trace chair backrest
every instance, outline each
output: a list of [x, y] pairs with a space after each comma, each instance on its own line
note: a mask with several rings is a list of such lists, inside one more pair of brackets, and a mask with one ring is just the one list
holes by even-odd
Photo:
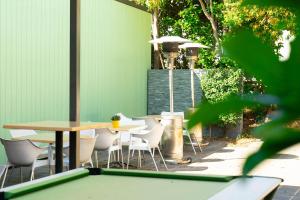
[[146, 125], [145, 120], [133, 120], [127, 124], [132, 125], [145, 126]]
[[97, 141], [97, 136], [93, 137], [87, 138], [80, 138], [80, 163], [85, 163], [89, 161], [90, 161], [95, 145], [96, 139]]
[[5, 140], [0, 138], [2, 144], [3, 144], [7, 157], [8, 161], [11, 165], [18, 166], [29, 166], [33, 164], [33, 163], [42, 152], [43, 150], [40, 148], [34, 145], [31, 141], [27, 140], [20, 140], [16, 141], [12, 140]]
[[149, 142], [149, 146], [152, 148], [157, 147], [160, 141], [163, 134], [164, 130], [165, 127], [159, 123], [157, 124], [153, 127], [149, 133], [142, 135], [134, 135], [137, 137], [147, 140]]
[[24, 136], [35, 135], [38, 133], [36, 131], [32, 130], [16, 129], [11, 129], [10, 132], [12, 138], [20, 137]]
[[95, 131], [95, 129], [91, 129], [87, 130], [82, 130], [80, 131], [80, 135], [88, 136], [93, 137], [95, 137], [96, 136]]
[[115, 140], [120, 137], [119, 134], [115, 134], [110, 131], [110, 130], [106, 128], [102, 128], [100, 129], [96, 129], [97, 140], [96, 141], [95, 146], [95, 150], [105, 150], [112, 146], [113, 145]]
[[153, 129], [155, 125], [159, 124], [160, 123], [156, 120], [152, 118], [145, 118], [145, 125], [147, 126], [146, 130], [152, 130]]
[[116, 115], [120, 116], [120, 123], [121, 125], [125, 125], [130, 124], [133, 120], [130, 118], [121, 113], [117, 113]]

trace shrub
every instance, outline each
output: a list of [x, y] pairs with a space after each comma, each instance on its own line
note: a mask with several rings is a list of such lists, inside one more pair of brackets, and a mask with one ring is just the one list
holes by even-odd
[[[214, 69], [208, 69], [201, 79], [201, 84], [205, 99], [210, 103], [214, 104], [215, 103], [220, 102], [227, 98], [227, 97], [232, 95], [241, 93], [242, 89], [242, 73], [240, 69], [224, 68], [216, 68]], [[229, 125], [233, 125], [237, 124], [238, 120], [239, 120], [241, 115], [234, 113], [224, 115], [222, 113], [219, 117], [222, 126]]]

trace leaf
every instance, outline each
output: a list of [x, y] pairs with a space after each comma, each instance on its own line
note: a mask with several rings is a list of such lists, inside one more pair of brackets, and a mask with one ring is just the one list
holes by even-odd
[[251, 5], [256, 5], [262, 7], [271, 7], [269, 6], [283, 7], [291, 9], [297, 16], [296, 21], [297, 21], [296, 25], [298, 28], [299, 30], [300, 26], [300, 17], [299, 19], [300, 12], [299, 5], [299, 1], [295, 0], [243, 0], [242, 4], [240, 5], [244, 6]]
[[245, 70], [248, 73], [254, 76], [258, 79], [262, 81], [267, 87], [267, 91], [273, 94], [280, 94], [287, 91], [282, 91], [282, 67], [277, 57], [274, 53], [273, 49], [269, 46], [263, 43], [249, 31], [243, 30], [234, 36], [228, 39], [223, 45], [225, 54], [239, 63], [241, 68]]
[[242, 3], [242, 5], [256, 5], [266, 7], [274, 6], [285, 7], [295, 8], [299, 7], [299, 2], [296, 0], [244, 0]]
[[239, 112], [245, 107], [249, 107], [254, 106], [258, 104], [263, 104], [267, 105], [277, 103], [279, 103], [277, 98], [270, 96], [265, 95], [261, 95], [253, 96], [246, 95], [242, 96], [231, 96], [221, 102], [212, 104], [207, 102], [203, 103], [199, 105], [197, 110], [191, 117], [189, 121], [188, 126], [189, 129], [200, 123], [205, 126], [206, 125], [217, 122], [220, 114], [227, 114]]
[[[285, 73], [284, 75], [286, 79], [285, 83], [287, 88], [291, 88], [291, 91], [294, 91], [294, 94], [289, 93], [289, 97], [294, 99], [294, 103], [298, 104], [300, 97], [299, 90], [300, 92], [300, 81], [299, 77], [300, 71], [300, 62], [299, 58], [300, 52], [300, 39], [298, 38], [296, 38], [291, 44], [291, 52], [289, 60], [284, 63], [285, 65]], [[295, 105], [294, 105], [295, 108], [299, 107]]]
[[264, 142], [259, 150], [253, 154], [248, 157], [244, 165], [243, 170], [243, 174], [246, 175], [260, 163], [265, 160], [272, 157], [273, 156], [280, 151], [290, 146], [297, 144], [300, 140], [300, 132], [299, 130], [284, 128], [276, 128], [278, 129], [272, 131], [277, 134], [275, 134], [271, 137], [264, 141]]

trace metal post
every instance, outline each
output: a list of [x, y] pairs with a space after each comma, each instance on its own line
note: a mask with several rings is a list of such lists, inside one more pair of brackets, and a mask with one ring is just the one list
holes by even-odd
[[[80, 6], [81, 0], [70, 0], [70, 95], [69, 116], [69, 120], [79, 122], [80, 120]], [[75, 169], [73, 168], [79, 167], [79, 136], [78, 138], [79, 133], [74, 133], [70, 132], [70, 169]]]
[[169, 69], [169, 90], [170, 106], [170, 112], [174, 112], [174, 108], [173, 97], [173, 69]]
[[192, 104], [192, 108], [196, 107], [195, 106], [194, 90], [194, 72], [195, 71], [191, 70], [191, 92]]
[[168, 61], [167, 66], [169, 70], [169, 90], [170, 106], [170, 112], [174, 112], [174, 94], [173, 96], [174, 91], [173, 70], [175, 67], [175, 58], [177, 57], [177, 53], [172, 52], [174, 53], [169, 53], [168, 57]]
[[192, 58], [189, 62], [190, 66], [191, 80], [191, 94], [192, 104], [192, 108], [196, 107], [195, 106], [195, 96], [194, 92], [195, 94], [194, 89], [194, 66], [195, 62]]
[[55, 136], [56, 134], [55, 149], [55, 173], [61, 173], [63, 170], [63, 132], [61, 131], [56, 131], [56, 132]]

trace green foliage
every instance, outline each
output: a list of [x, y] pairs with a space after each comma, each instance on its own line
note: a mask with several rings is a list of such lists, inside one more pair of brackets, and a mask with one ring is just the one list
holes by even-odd
[[134, 2], [140, 5], [146, 6], [150, 12], [151, 11], [160, 9], [160, 7], [164, 4], [164, 0], [134, 0]]
[[[300, 142], [300, 129], [289, 128], [289, 124], [300, 118], [300, 109], [299, 105], [300, 99], [300, 81], [299, 77], [300, 71], [300, 62], [299, 58], [300, 48], [300, 39], [296, 37], [296, 40], [291, 44], [292, 51], [288, 61], [280, 62], [274, 52], [273, 48], [257, 38], [253, 32], [246, 28], [237, 32], [232, 36], [223, 44], [226, 54], [231, 58], [237, 61], [239, 65], [246, 73], [251, 75], [262, 81], [265, 86], [265, 90], [266, 94], [254, 94], [239, 96], [231, 96], [222, 101], [215, 104], [205, 103], [201, 104], [189, 123], [189, 127], [192, 127], [200, 121], [204, 124], [208, 124], [214, 122], [220, 114], [225, 114], [235, 112], [239, 112], [246, 107], [253, 107], [259, 105], [276, 105], [277, 109], [275, 116], [273, 120], [255, 129], [254, 134], [262, 138], [264, 142], [260, 149], [248, 158], [244, 166], [243, 173], [248, 173], [262, 161], [273, 156], [280, 151], [290, 146]], [[299, 27], [299, 18], [300, 11], [295, 1], [289, 0], [282, 1], [276, 0], [263, 1], [257, 0], [252, 1], [262, 6], [270, 6], [279, 5], [286, 8], [292, 5], [294, 11], [297, 16], [297, 22], [296, 26]]]
[[[214, 41], [212, 29], [210, 24], [206, 18], [199, 4], [190, 1], [186, 1], [184, 5], [180, 4], [176, 6], [178, 12], [175, 16], [173, 12], [171, 16], [168, 11], [164, 11], [161, 18], [160, 23], [160, 35], [178, 35], [185, 38], [189, 39], [195, 42], [198, 42], [210, 47], [214, 46]], [[202, 49], [199, 55], [200, 55], [196, 68], [209, 68], [218, 67], [219, 63], [215, 61], [216, 56], [214, 51], [211, 49]], [[223, 4], [215, 3], [214, 2], [213, 9], [216, 14], [216, 20], [221, 22], [223, 19], [222, 10], [223, 8]], [[222, 23], [218, 23], [220, 30], [222, 30]], [[222, 35], [222, 31], [220, 31], [220, 36]], [[185, 68], [184, 66], [180, 66], [181, 68]]]
[[229, 32], [236, 30], [242, 27], [247, 27], [251, 29], [254, 33], [266, 43], [270, 44], [276, 51], [281, 47], [281, 43], [275, 43], [281, 36], [283, 30], [289, 30], [293, 32], [295, 29], [295, 16], [289, 9], [280, 7], [272, 7], [264, 8], [254, 5], [241, 6], [243, 0], [231, 0], [226, 3], [224, 14], [224, 24], [228, 29]]
[[114, 121], [119, 121], [120, 120], [120, 116], [119, 115], [115, 115], [111, 117], [111, 120]]
[[[213, 1], [213, 15], [218, 27], [219, 38], [220, 37], [222, 41], [228, 32], [234, 32], [244, 26], [245, 26], [254, 31], [256, 35], [262, 39], [266, 43], [273, 47], [276, 51], [281, 47], [281, 43], [276, 43], [282, 34], [282, 30], [289, 30], [293, 33], [295, 31], [294, 14], [286, 8], [280, 8], [276, 7], [268, 8], [263, 8], [251, 5], [241, 6], [243, 0], [225, 0], [224, 2], [220, 1]], [[161, 10], [159, 25], [160, 35], [176, 35], [190, 39], [195, 42], [199, 42], [207, 46], [213, 47], [215, 42], [213, 36], [211, 26], [204, 14], [197, 0], [177, 0], [175, 1], [163, 1], [160, 8]], [[202, 49], [200, 53], [200, 58], [197, 64], [196, 68], [213, 68], [220, 67], [220, 64], [219, 59], [216, 54], [212, 49]], [[180, 68], [185, 68], [185, 62], [179, 62]]]
[[[209, 103], [214, 104], [222, 101], [232, 95], [241, 93], [242, 78], [242, 74], [240, 69], [225, 68], [217, 68], [215, 69], [209, 69], [205, 75], [201, 79], [201, 84], [204, 94], [205, 98]], [[221, 114], [219, 117], [219, 121], [224, 125], [235, 125], [240, 118], [240, 115], [237, 113], [230, 113], [228, 114]]]

